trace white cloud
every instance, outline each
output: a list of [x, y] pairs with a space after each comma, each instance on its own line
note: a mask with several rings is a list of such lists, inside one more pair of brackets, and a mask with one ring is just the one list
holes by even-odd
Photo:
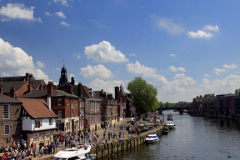
[[208, 82], [210, 81], [206, 78], [205, 77], [202, 81], [206, 84], [210, 83]]
[[65, 22], [61, 21], [63, 22], [59, 23], [65, 26], [69, 27], [69, 24]]
[[115, 47], [110, 44], [111, 43], [107, 41], [103, 41], [98, 44], [94, 44], [90, 46], [85, 47], [85, 49], [84, 51], [87, 56], [88, 59], [92, 58], [93, 59], [100, 62], [127, 62], [128, 60], [123, 53], [115, 49]]
[[206, 77], [211, 75], [205, 74], [203, 75]]
[[237, 67], [234, 63], [231, 65], [226, 65], [228, 64], [223, 65], [223, 68], [232, 69], [237, 68]]
[[79, 59], [81, 58], [81, 55], [79, 54], [74, 53], [73, 56], [73, 57], [77, 57], [75, 58]]
[[55, 69], [60, 71], [62, 69], [59, 68], [57, 68]]
[[173, 54], [168, 54], [172, 57], [175, 57], [177, 55]]
[[33, 17], [34, 11], [33, 11], [35, 7], [28, 8], [23, 5], [25, 4], [15, 4], [9, 3], [5, 6], [7, 7], [3, 6], [2, 7], [0, 10], [0, 15], [1, 15], [8, 18], [13, 19], [20, 19], [36, 21], [42, 22], [40, 16], [39, 18], [35, 18]]
[[176, 68], [173, 66], [169, 66], [171, 67], [167, 68], [173, 72], [182, 71], [180, 72], [185, 72], [185, 68], [181, 67]]
[[146, 76], [147, 75], [151, 75], [155, 74], [156, 70], [157, 69], [147, 67], [143, 65], [140, 65], [140, 64], [137, 60], [135, 64], [131, 63], [128, 63], [127, 66], [127, 71], [131, 73], [140, 74], [142, 74]]
[[59, 2], [63, 5], [65, 6], [69, 6], [68, 2], [66, 1], [68, 0], [54, 0], [55, 3]]
[[36, 61], [38, 62], [35, 64], [37, 64], [37, 68], [44, 68], [45, 66], [46, 65], [42, 62], [40, 61]]
[[210, 25], [205, 25], [203, 29], [207, 31], [211, 31], [218, 32], [219, 30], [219, 28], [217, 24], [216, 26]]
[[[124, 86], [125, 86], [124, 83], [125, 82], [120, 80], [106, 81], [96, 78], [91, 82], [90, 82], [89, 86], [94, 90], [92, 91], [101, 91], [99, 90], [104, 89], [104, 91], [108, 93], [112, 93], [114, 97], [115, 93], [114, 87], [116, 86], [120, 86], [122, 84]], [[129, 93], [129, 91], [125, 88], [127, 87], [124, 87], [124, 91]]]
[[50, 15], [50, 13], [49, 12], [45, 12], [46, 15]]
[[163, 18], [157, 18], [157, 25], [158, 29], [166, 30], [169, 33], [173, 35], [175, 35], [185, 32], [184, 26], [183, 28], [181, 25], [174, 23], [171, 19]]
[[60, 17], [65, 19], [66, 17], [62, 11], [58, 12], [55, 12], [56, 15]]
[[135, 56], [137, 54], [130, 54], [130, 56]]
[[112, 71], [106, 68], [102, 65], [98, 64], [100, 65], [94, 66], [93, 67], [89, 65], [86, 67], [79, 69], [81, 70], [80, 74], [84, 76], [86, 78], [96, 77], [109, 78], [113, 76], [112, 72], [110, 72]]
[[213, 37], [214, 35], [210, 33], [206, 33], [205, 31], [201, 30], [200, 30], [196, 32], [190, 31], [189, 30], [188, 35], [192, 38], [204, 38], [209, 39]]
[[216, 75], [220, 75], [218, 74], [221, 73], [226, 72], [226, 69], [224, 69], [214, 68]]
[[0, 71], [1, 75], [5, 76], [6, 75], [10, 76], [17, 75], [21, 76], [26, 74], [27, 73], [32, 73], [36, 79], [43, 79], [47, 82], [49, 79], [47, 75], [41, 70], [36, 68], [34, 64], [32, 56], [30, 56], [20, 48], [18, 47], [14, 47], [9, 43], [0, 38]]

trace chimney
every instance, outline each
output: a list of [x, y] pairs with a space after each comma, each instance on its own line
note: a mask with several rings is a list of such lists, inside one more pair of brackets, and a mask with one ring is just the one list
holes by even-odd
[[131, 99], [131, 94], [127, 94], [128, 98]]
[[93, 93], [92, 88], [89, 88], [89, 92], [93, 97]]
[[32, 80], [32, 74], [29, 74], [29, 82], [33, 81]]
[[112, 94], [110, 93], [108, 93], [107, 96], [108, 99], [112, 100]]
[[29, 83], [28, 88], [28, 92], [31, 92], [31, 85]]
[[43, 88], [41, 84], [40, 83], [39, 90], [42, 90]]
[[115, 89], [115, 98], [116, 100], [120, 100], [118, 95], [119, 93], [119, 87], [116, 86]]
[[50, 111], [51, 109], [51, 98], [50, 94], [48, 94], [47, 101], [47, 105], [49, 109]]
[[53, 93], [53, 83], [50, 81], [49, 80], [47, 87], [47, 95], [49, 95], [51, 97]]
[[15, 94], [16, 94], [15, 90], [15, 86], [13, 86], [10, 91], [10, 97], [15, 98]]
[[26, 73], [26, 79], [25, 79], [28, 83], [29, 81], [29, 73]]
[[0, 89], [0, 94], [3, 94], [3, 89], [1, 84]]
[[74, 85], [75, 85], [75, 80], [73, 76], [71, 78], [71, 84]]
[[80, 81], [78, 84], [78, 95], [81, 99], [82, 97], [82, 83]]
[[68, 86], [68, 93], [73, 94], [73, 88], [71, 84], [69, 85]]

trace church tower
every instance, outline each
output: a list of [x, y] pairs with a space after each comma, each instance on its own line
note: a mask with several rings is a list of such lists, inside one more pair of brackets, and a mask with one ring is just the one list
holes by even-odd
[[67, 71], [64, 65], [63, 66], [61, 72], [61, 76], [59, 80], [59, 86], [66, 86], [68, 84]]

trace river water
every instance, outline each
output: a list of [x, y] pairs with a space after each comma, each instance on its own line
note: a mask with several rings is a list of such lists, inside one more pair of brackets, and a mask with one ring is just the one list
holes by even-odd
[[161, 136], [161, 141], [151, 145], [144, 145], [138, 146], [134, 151], [133, 147], [131, 150], [116, 154], [116, 152], [114, 156], [104, 157], [100, 159], [107, 160], [152, 160], [160, 159], [181, 160], [224, 160], [228, 159], [235, 160], [240, 160], [240, 123], [234, 121], [222, 119], [215, 119], [203, 117], [196, 117], [185, 114], [181, 115], [177, 112], [169, 111], [164, 111], [166, 121], [167, 114], [173, 114], [173, 118], [176, 125], [175, 129], [171, 129], [168, 134]]

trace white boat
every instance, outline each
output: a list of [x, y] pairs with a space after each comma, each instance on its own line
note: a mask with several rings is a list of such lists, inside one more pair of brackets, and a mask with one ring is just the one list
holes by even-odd
[[174, 125], [174, 121], [166, 121], [165, 125], [169, 127], [170, 129], [173, 128], [174, 128], [175, 124]]
[[90, 154], [89, 153], [91, 150], [91, 146], [89, 145], [85, 145], [77, 148], [73, 148], [67, 149], [63, 151], [59, 151], [58, 153], [54, 155], [54, 160], [81, 160], [86, 159], [86, 154]]
[[147, 136], [145, 141], [147, 142], [145, 143], [153, 143], [159, 141], [160, 139], [156, 133], [149, 133], [148, 136]]

